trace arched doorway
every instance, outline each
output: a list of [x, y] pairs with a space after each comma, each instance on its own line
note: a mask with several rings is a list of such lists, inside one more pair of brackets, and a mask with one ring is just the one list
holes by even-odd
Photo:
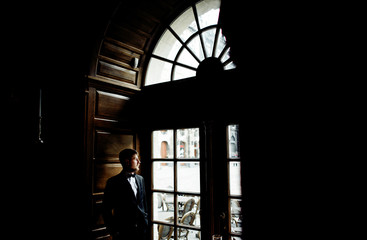
[[[238, 91], [233, 65], [224, 37], [218, 24], [220, 1], [211, 1], [189, 1], [174, 7], [166, 1], [160, 1], [160, 8], [149, 3], [146, 7], [130, 6], [131, 10], [127, 15], [137, 17], [136, 23], [128, 19], [122, 6], [117, 9], [100, 44], [98, 56], [92, 66], [88, 81], [87, 149], [90, 175], [91, 210], [93, 217], [92, 230], [93, 238], [103, 238], [107, 236], [100, 213], [103, 199], [103, 191], [107, 178], [120, 171], [117, 155], [118, 151], [125, 147], [137, 148], [143, 161], [141, 174], [146, 178], [147, 184], [154, 186], [148, 190], [151, 204], [151, 239], [159, 239], [159, 229], [165, 227], [172, 228], [172, 237], [177, 238], [184, 233], [195, 239], [208, 239], [215, 233], [240, 239], [241, 233], [240, 195], [234, 196], [230, 193], [231, 173], [235, 173], [237, 179], [240, 172], [236, 166], [240, 166], [239, 159], [233, 164], [228, 149], [227, 128], [232, 124], [238, 125], [240, 115], [235, 104]], [[190, 211], [195, 213], [193, 221], [183, 222], [186, 200], [195, 199]], [[167, 202], [167, 206], [159, 208], [163, 204], [157, 204], [163, 201]], [[170, 177], [164, 181], [157, 176]], [[174, 47], [170, 51], [164, 43]], [[187, 25], [178, 25], [182, 21]], [[235, 205], [236, 214], [232, 214]], [[184, 33], [188, 28], [190, 34]], [[157, 145], [153, 142], [159, 138]], [[165, 172], [160, 175], [157, 171]], [[139, 30], [133, 31], [136, 26]]]

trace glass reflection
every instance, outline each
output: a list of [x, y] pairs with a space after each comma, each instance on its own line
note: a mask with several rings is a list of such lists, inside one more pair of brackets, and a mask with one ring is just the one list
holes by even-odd
[[187, 229], [182, 228], [178, 228], [178, 239], [185, 239], [190, 240], [201, 239], [201, 232], [199, 231]]
[[[159, 43], [156, 46], [153, 52], [153, 54], [173, 61], [176, 56], [178, 51], [182, 45], [181, 44], [168, 29], [165, 32], [160, 39]], [[166, 47], [169, 46], [171, 47]]]
[[187, 65], [191, 67], [196, 68], [200, 65], [199, 64], [196, 60], [186, 48], [184, 48], [181, 53], [177, 61], [180, 63]]
[[199, 193], [200, 191], [200, 163], [198, 162], [181, 162], [181, 161], [177, 163], [177, 185], [178, 191], [187, 192]]
[[153, 131], [152, 138], [153, 151], [152, 156], [155, 159], [166, 159], [164, 158], [172, 159], [173, 157], [173, 149], [174, 145], [173, 144], [173, 130], [160, 130], [156, 131]]
[[196, 75], [196, 71], [194, 71], [190, 69], [179, 66], [175, 66], [174, 75], [173, 80], [180, 80], [185, 78], [194, 77]]
[[237, 199], [231, 199], [231, 204], [230, 202], [231, 210], [231, 232], [234, 233], [242, 233], [242, 215], [241, 200]]
[[187, 195], [180, 194], [177, 198], [178, 208], [178, 224], [196, 226], [196, 227], [200, 227], [200, 215], [201, 211], [200, 198], [199, 196]]
[[171, 27], [183, 41], [185, 41], [193, 34], [198, 31], [197, 27], [193, 11], [191, 7], [188, 9], [178, 18], [170, 25]]
[[174, 232], [174, 227], [172, 226], [161, 224], [153, 224], [153, 239], [156, 240], [161, 240], [166, 239], [164, 240], [174, 239], [175, 231]]
[[217, 24], [219, 15], [220, 1], [221, 0], [204, 0], [197, 3], [196, 6], [199, 18], [200, 29], [201, 28], [202, 29], [208, 26]]
[[211, 30], [204, 31], [202, 34], [204, 39], [204, 43], [207, 56], [207, 57], [211, 57], [213, 53], [213, 48], [215, 39], [216, 29], [209, 29]]
[[199, 128], [193, 128], [189, 129], [178, 129], [176, 133], [176, 139], [177, 137], [176, 146], [176, 157], [179, 159], [199, 159], [200, 155], [199, 140]]
[[236, 237], [232, 236], [231, 239], [232, 240], [242, 240], [242, 238], [240, 237]]
[[228, 146], [228, 158], [233, 159], [239, 159], [240, 157], [240, 148], [239, 129], [239, 125], [228, 125], [227, 132], [227, 136], [228, 136], [227, 140]]
[[234, 161], [232, 162], [233, 161], [229, 162], [229, 181], [230, 191], [230, 195], [240, 195], [242, 194], [241, 183], [241, 163], [237, 161], [235, 163]]
[[198, 35], [195, 37], [187, 44], [188, 46], [200, 61], [204, 60], [204, 55], [202, 46], [200, 40], [199, 35]]
[[152, 57], [149, 63], [147, 70], [147, 76], [145, 80], [145, 84], [146, 86], [165, 82], [170, 81], [170, 73], [172, 68], [172, 64], [168, 62], [157, 59], [153, 57]]
[[224, 49], [226, 45], [226, 41], [225, 37], [222, 33], [222, 29], [220, 29], [219, 32], [217, 44], [214, 57], [219, 57], [219, 56]]
[[173, 166], [173, 162], [169, 161], [154, 161], [153, 164], [153, 189], [158, 190], [173, 190], [174, 186]]
[[174, 196], [173, 194], [164, 193], [160, 193], [154, 192], [153, 195], [153, 219], [156, 221], [160, 221], [169, 223], [173, 223], [174, 221], [174, 206], [173, 202]]

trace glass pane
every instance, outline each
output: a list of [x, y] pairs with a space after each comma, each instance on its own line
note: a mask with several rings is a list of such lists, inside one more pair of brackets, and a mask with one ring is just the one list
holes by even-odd
[[188, 46], [200, 61], [204, 60], [204, 55], [202, 47], [200, 40], [200, 37], [197, 35], [187, 44]]
[[153, 195], [153, 220], [158, 221], [160, 221], [169, 223], [173, 223], [174, 221], [174, 195], [172, 194], [164, 193], [160, 193], [154, 192]]
[[153, 52], [153, 54], [173, 61], [176, 56], [178, 51], [182, 45], [181, 44], [168, 29], [165, 32], [160, 39]]
[[199, 196], [187, 195], [185, 195], [179, 194], [177, 198], [178, 206], [178, 224], [189, 225], [193, 226], [200, 227], [200, 215], [201, 211], [200, 198]]
[[158, 131], [153, 131], [152, 136], [152, 149], [153, 147], [152, 158], [155, 159], [159, 159], [163, 158], [172, 159], [173, 157], [173, 146], [174, 148], [173, 141], [173, 130], [156, 130]]
[[184, 48], [179, 57], [177, 61], [180, 63], [196, 68], [197, 68], [199, 64], [194, 57], [190, 54], [188, 50]]
[[230, 191], [230, 195], [240, 195], [242, 194], [241, 183], [241, 162], [231, 162], [233, 161], [229, 162], [229, 179]]
[[207, 57], [211, 57], [213, 52], [214, 41], [215, 39], [216, 30], [215, 28], [206, 31], [202, 33], [204, 43], [206, 52], [207, 53]]
[[187, 229], [182, 228], [178, 228], [178, 239], [185, 239], [190, 240], [201, 239], [201, 235], [200, 237], [201, 232], [199, 231]]
[[199, 159], [200, 155], [199, 138], [199, 128], [191, 128], [189, 129], [178, 129], [176, 132], [176, 157], [179, 159]]
[[228, 125], [227, 129], [227, 133], [228, 139], [227, 137], [228, 158], [231, 159], [239, 159], [240, 157], [240, 148], [239, 129], [239, 125]]
[[242, 238], [241, 237], [237, 237], [233, 236], [232, 235], [231, 240], [242, 240]]
[[172, 66], [172, 64], [152, 57], [150, 60], [147, 70], [147, 72], [145, 82], [145, 86], [161, 83], [170, 81]]
[[196, 76], [196, 71], [194, 71], [190, 69], [179, 66], [175, 66], [174, 75], [173, 80], [178, 80], [187, 78]]
[[204, 0], [199, 2], [196, 6], [199, 18], [199, 22], [201, 30], [202, 29], [208, 26], [217, 24], [219, 15], [220, 2], [222, 2], [219, 0]]
[[221, 60], [222, 64], [223, 63], [229, 59], [230, 57], [230, 48], [226, 49], [226, 50], [222, 56], [220, 60]]
[[231, 62], [224, 67], [224, 70], [228, 70], [236, 68], [236, 66], [234, 62], [233, 61]]
[[178, 191], [187, 192], [199, 193], [200, 191], [200, 163], [198, 162], [181, 162], [181, 161], [177, 163], [177, 189]]
[[220, 29], [220, 32], [219, 32], [217, 44], [215, 52], [215, 57], [218, 57], [225, 47], [226, 45], [226, 39], [224, 35], [222, 33], [222, 29]]
[[153, 239], [156, 240], [165, 240], [174, 239], [175, 231], [174, 232], [174, 227], [172, 226], [160, 224], [153, 224]]
[[170, 25], [171, 27], [183, 41], [185, 41], [193, 34], [198, 30], [194, 16], [193, 10], [191, 7], [188, 9], [181, 15]]
[[169, 190], [173, 191], [174, 189], [174, 185], [173, 166], [173, 162], [169, 161], [161, 162], [163, 161], [154, 161], [153, 164], [153, 189], [158, 190]]
[[231, 199], [230, 208], [231, 206], [231, 232], [234, 233], [242, 233], [242, 215], [241, 200], [237, 199]]

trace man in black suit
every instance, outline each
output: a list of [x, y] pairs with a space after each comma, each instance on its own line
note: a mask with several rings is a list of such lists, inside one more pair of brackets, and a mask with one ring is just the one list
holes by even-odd
[[136, 173], [139, 169], [140, 163], [138, 152], [132, 149], [123, 149], [119, 155], [119, 159], [123, 167], [123, 171], [119, 174], [108, 179], [104, 193], [103, 208], [103, 215], [106, 226], [113, 240], [144, 240], [146, 233], [148, 224], [147, 203], [146, 198], [144, 178]]

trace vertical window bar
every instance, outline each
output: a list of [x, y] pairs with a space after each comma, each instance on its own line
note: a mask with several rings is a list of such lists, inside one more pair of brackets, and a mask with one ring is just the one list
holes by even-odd
[[177, 240], [177, 231], [178, 211], [177, 206], [178, 208], [177, 193], [177, 161], [176, 156], [177, 152], [176, 148], [177, 134], [176, 136], [177, 131], [175, 128], [173, 131], [173, 155], [174, 173], [174, 239]]
[[199, 35], [201, 44], [203, 51], [205, 60], [207, 57], [207, 55], [205, 47], [203, 38], [201, 28], [199, 22], [197, 10], [195, 5], [192, 6], [193, 9], [195, 20], [197, 24], [198, 28]]

